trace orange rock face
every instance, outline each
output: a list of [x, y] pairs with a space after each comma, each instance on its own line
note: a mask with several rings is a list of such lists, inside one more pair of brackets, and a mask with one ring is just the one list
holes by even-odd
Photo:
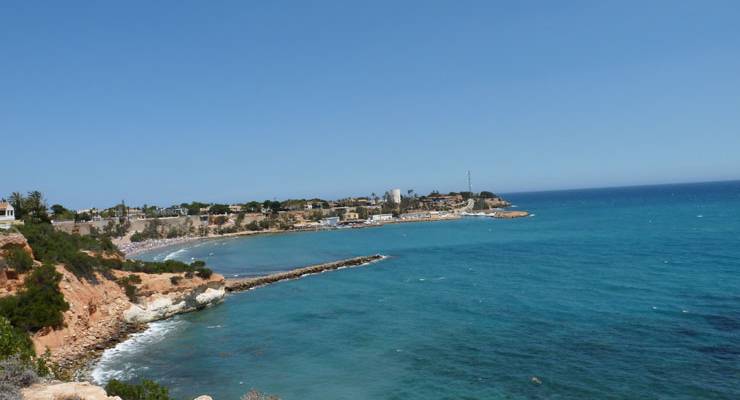
[[[124, 312], [134, 306], [118, 283], [97, 273], [96, 281], [92, 282], [78, 277], [65, 269], [63, 265], [57, 265], [57, 270], [63, 277], [59, 285], [61, 291], [71, 308], [64, 313], [65, 328], [55, 330], [47, 329], [36, 333], [32, 338], [37, 354], [42, 354], [48, 349], [51, 354], [51, 360], [63, 366], [69, 365], [89, 353], [104, 349], [120, 341], [130, 332], [131, 328], [124, 319]], [[182, 296], [204, 287], [223, 285], [225, 279], [220, 275], [214, 274], [207, 281], [196, 277], [191, 279], [183, 278], [175, 285], [171, 282], [170, 277], [184, 275], [171, 273], [159, 274], [136, 273], [143, 281], [137, 285], [139, 298], [137, 303], [144, 305], [164, 296]], [[124, 271], [112, 271], [116, 279], [132, 274]]]

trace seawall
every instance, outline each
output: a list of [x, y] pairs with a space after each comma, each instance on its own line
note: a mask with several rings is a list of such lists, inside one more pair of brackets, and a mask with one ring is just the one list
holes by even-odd
[[351, 258], [332, 262], [314, 265], [295, 269], [288, 271], [271, 274], [263, 276], [247, 278], [238, 278], [226, 279], [226, 291], [230, 292], [243, 291], [285, 280], [296, 279], [307, 275], [344, 268], [361, 266], [387, 258], [387, 256], [377, 254], [373, 255]]

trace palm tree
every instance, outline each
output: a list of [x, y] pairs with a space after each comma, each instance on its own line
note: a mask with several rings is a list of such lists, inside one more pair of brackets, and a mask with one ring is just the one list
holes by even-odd
[[23, 205], [24, 201], [23, 195], [19, 192], [13, 192], [10, 196], [10, 203], [15, 210], [15, 215], [17, 219], [22, 219], [24, 215], [24, 209]]

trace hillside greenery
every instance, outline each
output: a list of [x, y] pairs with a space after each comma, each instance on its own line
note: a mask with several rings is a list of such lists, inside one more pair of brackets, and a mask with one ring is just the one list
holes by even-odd
[[24, 331], [35, 332], [45, 327], [60, 328], [63, 324], [63, 312], [69, 310], [69, 305], [65, 300], [63, 295], [59, 290], [58, 285], [62, 277], [50, 263], [45, 264], [35, 269], [26, 277], [23, 288], [15, 295], [0, 298], [0, 316], [4, 317], [16, 328]]
[[113, 379], [104, 387], [109, 396], [118, 396], [123, 400], [171, 400], [172, 398], [169, 394], [169, 389], [150, 380], [142, 380], [139, 384], [131, 383], [126, 383]]
[[7, 267], [12, 269], [19, 273], [24, 273], [30, 270], [33, 266], [33, 259], [21, 246], [13, 245], [5, 248], [5, 260]]

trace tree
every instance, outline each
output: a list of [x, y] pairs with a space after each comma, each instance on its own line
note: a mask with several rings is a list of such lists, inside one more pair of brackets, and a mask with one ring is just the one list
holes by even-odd
[[361, 219], [367, 219], [368, 217], [368, 211], [366, 207], [358, 206], [360, 207], [356, 207], [356, 213], [358, 214], [358, 218]]
[[47, 211], [47, 206], [40, 191], [30, 191], [25, 198], [18, 192], [11, 193], [11, 204], [16, 211], [16, 217], [32, 223], [51, 222]]
[[24, 201], [23, 195], [19, 192], [13, 192], [10, 197], [10, 203], [15, 211], [15, 215], [17, 219], [21, 219], [25, 216]]
[[262, 207], [261, 203], [260, 203], [256, 201], [251, 201], [241, 206], [242, 207], [242, 211], [249, 213], [257, 213], [261, 211]]
[[262, 205], [264, 209], [270, 210], [271, 214], [276, 214], [280, 211], [281, 207], [281, 203], [277, 201], [264, 200], [263, 205]]
[[214, 215], [227, 214], [231, 211], [230, 210], [229, 206], [225, 204], [212, 204], [209, 210], [209, 214]]

